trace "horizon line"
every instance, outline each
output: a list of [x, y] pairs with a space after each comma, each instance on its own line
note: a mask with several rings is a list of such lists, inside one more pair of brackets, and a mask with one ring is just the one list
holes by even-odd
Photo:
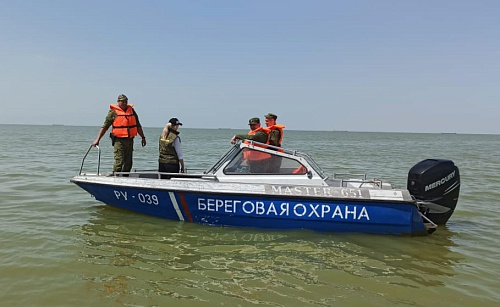
[[[444, 131], [440, 132], [423, 132], [401, 131], [374, 131], [352, 130], [339, 130], [335, 129], [327, 130], [309, 130], [287, 129], [287, 131], [296, 131], [319, 132], [326, 132], [349, 133], [396, 133], [419, 134], [437, 134], [460, 135], [499, 135], [499, 133], [492, 133], [454, 132], [448, 132]], [[0, 123], [0, 125], [4, 125], [33, 126], [54, 126], [59, 127], [63, 126], [68, 127], [93, 127], [100, 128], [100, 126], [94, 125], [77, 125], [55, 124], [40, 124], [10, 123]], [[193, 129], [226, 130], [248, 130], [244, 128], [216, 127], [218, 128], [194, 127], [185, 127], [184, 129]], [[161, 129], [164, 127], [143, 126], [143, 128]]]

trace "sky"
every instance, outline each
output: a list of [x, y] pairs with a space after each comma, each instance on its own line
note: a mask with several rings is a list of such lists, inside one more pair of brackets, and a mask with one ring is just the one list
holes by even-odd
[[134, 1], [0, 0], [0, 124], [59, 124], [100, 127], [110, 107], [121, 93], [128, 96], [144, 127], [163, 127], [171, 117], [178, 117], [186, 128], [232, 128], [247, 129], [249, 117], [260, 117], [269, 112], [278, 114], [278, 122], [293, 130], [336, 130], [345, 131], [500, 134], [500, 1], [466, 1], [458, 0], [408, 1], [262, 0]]

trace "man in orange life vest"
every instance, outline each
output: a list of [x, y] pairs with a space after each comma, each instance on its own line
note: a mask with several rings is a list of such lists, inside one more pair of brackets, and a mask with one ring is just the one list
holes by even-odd
[[[280, 124], [276, 124], [277, 115], [272, 113], [267, 113], [269, 114], [264, 115], [267, 128], [270, 129], [269, 140], [269, 144], [277, 147], [281, 147], [282, 142], [283, 138], [283, 130], [285, 126]], [[270, 162], [268, 170], [269, 173], [279, 173], [281, 166], [281, 160], [282, 160], [280, 156], [272, 156]], [[271, 147], [270, 147], [270, 149], [276, 149]]]
[[250, 130], [248, 134], [244, 135], [245, 134], [238, 134], [233, 136], [231, 140], [232, 145], [233, 144], [235, 143], [237, 139], [243, 140], [247, 139], [266, 144], [268, 140], [269, 129], [261, 127], [260, 120], [261, 119], [254, 117], [256, 118], [251, 118], [249, 121], [249, 126], [251, 130]]
[[278, 116], [272, 113], [267, 113], [269, 114], [264, 115], [267, 128], [270, 129], [269, 140], [269, 144], [274, 146], [281, 147], [281, 145], [283, 138], [283, 130], [285, 126], [280, 124], [276, 124], [277, 117]]
[[99, 131], [96, 140], [91, 144], [95, 146], [99, 145], [100, 140], [106, 132], [109, 127], [112, 126], [112, 131], [110, 136], [114, 147], [114, 163], [113, 172], [129, 172], [132, 167], [133, 143], [133, 139], [138, 133], [142, 139], [142, 146], [146, 146], [146, 139], [144, 134], [136, 112], [133, 108], [134, 104], [128, 104], [128, 99], [124, 94], [118, 95], [117, 104], [110, 105], [110, 110], [107, 115], [103, 125]]
[[[244, 140], [249, 140], [254, 141], [265, 144], [268, 144], [268, 137], [270, 130], [267, 128], [261, 127], [260, 119], [255, 117], [250, 119], [249, 122], [250, 129], [251, 129], [247, 135], [241, 134], [234, 135], [231, 140], [231, 143], [235, 143], [237, 139]], [[247, 162], [249, 166], [251, 173], [266, 173], [270, 156], [269, 154], [253, 150], [246, 148], [243, 153], [243, 157]]]

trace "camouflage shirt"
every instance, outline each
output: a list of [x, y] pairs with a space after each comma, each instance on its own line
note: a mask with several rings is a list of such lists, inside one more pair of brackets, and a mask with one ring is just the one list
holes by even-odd
[[242, 140], [246, 139], [262, 143], [266, 143], [268, 139], [268, 135], [263, 131], [258, 131], [256, 134], [252, 135], [248, 135], [241, 134], [235, 135], [235, 138], [238, 139]]
[[281, 146], [281, 144], [279, 143], [281, 136], [280, 130], [276, 129], [270, 132], [269, 139], [269, 144], [275, 146]]

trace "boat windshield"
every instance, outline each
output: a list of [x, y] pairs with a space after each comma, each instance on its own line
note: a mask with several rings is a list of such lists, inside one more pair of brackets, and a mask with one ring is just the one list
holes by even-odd
[[246, 174], [257, 175], [268, 175], [272, 174], [283, 175], [303, 175], [307, 173], [307, 167], [303, 165], [299, 159], [293, 159], [289, 157], [255, 150], [254, 148], [244, 147], [224, 168], [223, 173], [227, 175], [242, 175]]
[[227, 161], [233, 159], [234, 156], [240, 151], [240, 147], [239, 144], [236, 144], [230, 148], [218, 161], [207, 170], [204, 172], [205, 174], [214, 173]]
[[306, 160], [309, 164], [318, 174], [321, 178], [325, 179], [328, 177], [321, 168], [316, 162], [316, 161], [312, 159], [309, 155], [301, 152], [294, 151], [294, 155], [301, 157]]
[[[257, 174], [296, 174], [298, 175], [306, 173], [308, 167], [312, 168], [322, 179], [326, 179], [327, 177], [319, 165], [307, 154], [300, 152], [249, 141], [250, 145], [237, 143], [210, 168], [204, 174], [215, 174], [227, 161], [231, 161], [224, 169], [224, 174], [240, 174], [244, 173]], [[260, 160], [266, 160], [265, 168], [259, 167], [257, 163], [251, 163], [252, 155]], [[309, 165], [303, 165], [298, 158], [302, 158]], [[261, 147], [254, 147], [254, 143], [256, 145], [266, 146], [267, 150]], [[258, 150], [253, 149], [258, 148]]]

